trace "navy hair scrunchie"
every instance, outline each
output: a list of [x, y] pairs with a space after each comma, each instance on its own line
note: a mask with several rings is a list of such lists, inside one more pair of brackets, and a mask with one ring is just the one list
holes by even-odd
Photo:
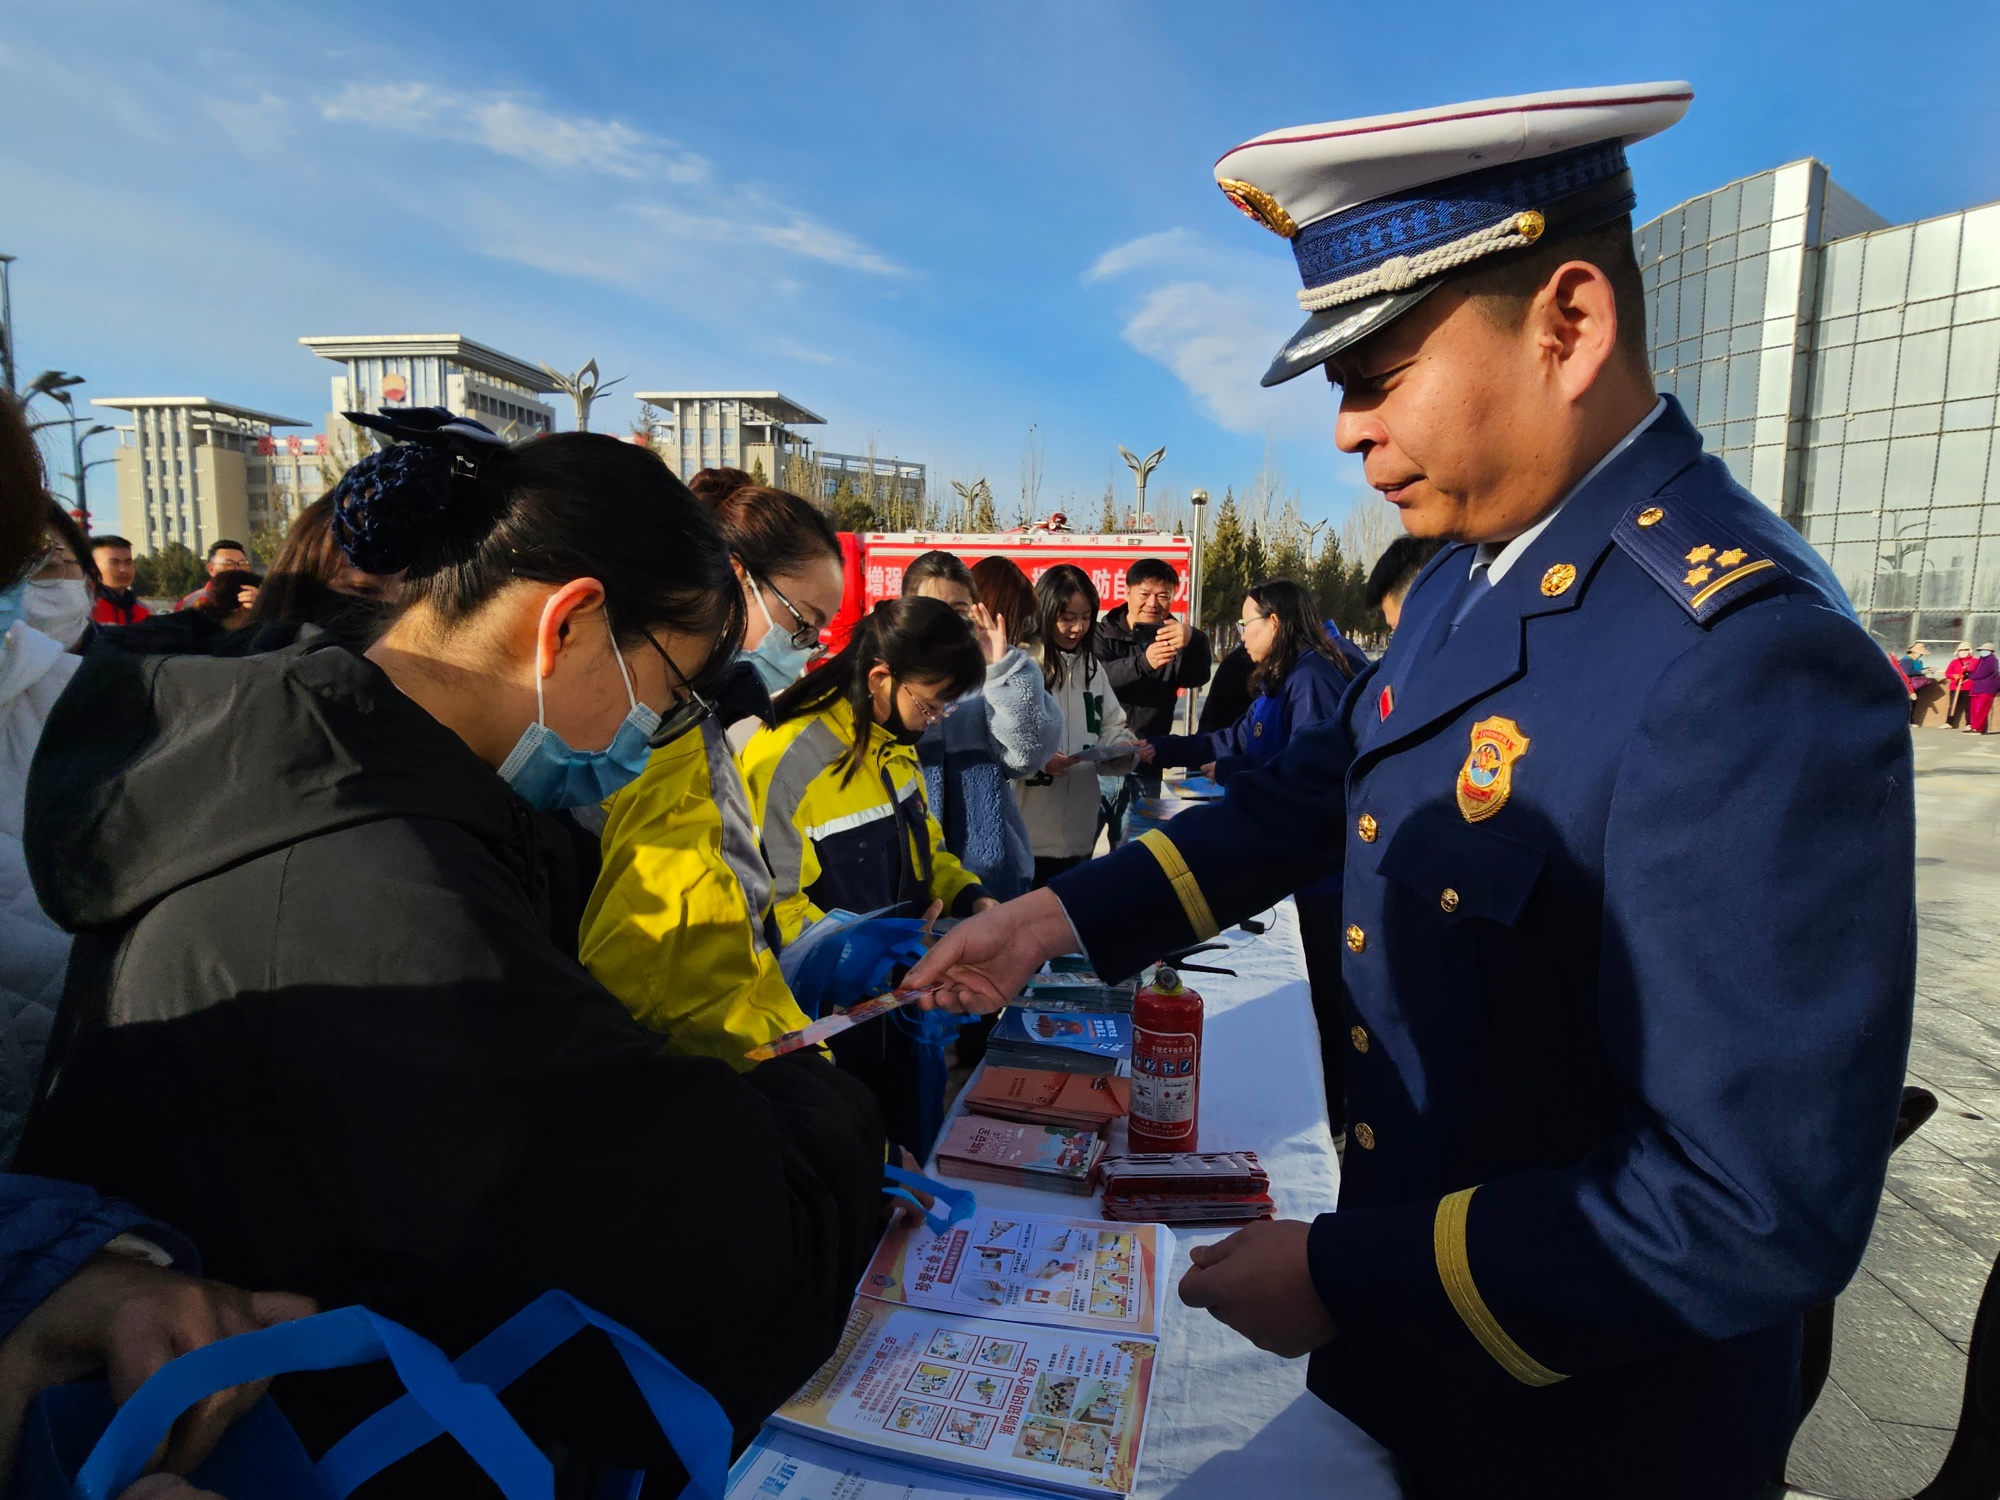
[[333, 490], [332, 535], [355, 568], [372, 575], [394, 574], [410, 567], [427, 544], [438, 536], [478, 470], [480, 450], [504, 446], [504, 441], [481, 424], [439, 408], [385, 409], [378, 415], [346, 412], [348, 419], [393, 438], [394, 446], [365, 456], [346, 472]]

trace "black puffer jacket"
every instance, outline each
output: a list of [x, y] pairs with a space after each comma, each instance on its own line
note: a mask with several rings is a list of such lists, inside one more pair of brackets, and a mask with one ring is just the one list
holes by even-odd
[[1127, 722], [1136, 738], [1171, 732], [1178, 692], [1198, 688], [1209, 680], [1211, 669], [1211, 647], [1205, 632], [1191, 629], [1187, 644], [1165, 667], [1154, 667], [1146, 661], [1146, 652], [1159, 632], [1159, 625], [1129, 623], [1129, 604], [1121, 604], [1100, 617], [1093, 635], [1093, 654], [1105, 665], [1106, 674], [1126, 713]]
[[[832, 1349], [878, 1225], [884, 1134], [868, 1091], [814, 1056], [792, 1057], [741, 1076], [717, 1060], [670, 1057], [551, 937], [551, 896], [533, 814], [457, 737], [400, 693], [378, 668], [310, 629], [296, 646], [247, 659], [102, 653], [85, 664], [49, 722], [31, 778], [26, 841], [40, 899], [76, 937], [68, 983], [18, 1168], [88, 1183], [176, 1225], [200, 1246], [209, 1275], [252, 1288], [294, 1288], [330, 1306], [362, 1301], [458, 1351], [545, 1289], [559, 1286], [637, 1330], [712, 1392], [745, 1431], [793, 1391]], [[660, 1459], [624, 1376], [604, 1345], [575, 1350], [523, 1386], [516, 1406], [537, 1438], [604, 1460]], [[380, 1393], [367, 1377], [298, 1377], [279, 1397], [312, 1445], [334, 1436]], [[373, 1487], [365, 1493], [485, 1493], [456, 1469]]]

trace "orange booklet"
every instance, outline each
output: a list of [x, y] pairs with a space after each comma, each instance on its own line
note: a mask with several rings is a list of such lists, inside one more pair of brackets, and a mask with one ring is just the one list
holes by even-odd
[[1129, 1079], [988, 1065], [969, 1085], [964, 1100], [968, 1110], [994, 1118], [1029, 1123], [1062, 1125], [1100, 1132], [1129, 1111], [1130, 1083]]

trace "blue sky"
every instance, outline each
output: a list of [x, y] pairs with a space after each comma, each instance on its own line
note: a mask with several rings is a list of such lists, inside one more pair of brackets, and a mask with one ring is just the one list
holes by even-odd
[[1309, 517], [1341, 520], [1361, 489], [1357, 466], [1333, 452], [1329, 387], [1309, 378], [1266, 393], [1255, 378], [1297, 316], [1286, 247], [1236, 213], [1213, 187], [1210, 165], [1229, 146], [1269, 128], [1544, 88], [1687, 78], [1698, 98], [1682, 125], [1633, 151], [1643, 217], [1741, 175], [1808, 154], [1890, 219], [1917, 218], [2000, 197], [2000, 7], [1982, 4], [1374, 5], [1103, 3], [584, 6], [228, 3], [224, 0], [70, 0], [9, 7], [0, 38], [0, 251], [13, 253], [22, 379], [50, 365], [89, 375], [83, 395], [202, 394], [322, 422], [332, 369], [295, 342], [303, 334], [451, 330], [566, 369], [591, 356], [629, 381], [600, 405], [600, 428], [629, 423], [632, 388], [776, 388], [829, 418], [822, 444], [925, 460], [936, 482], [985, 474], [1006, 509], [1017, 497], [1030, 429], [1044, 456], [1040, 507], [1096, 510], [1119, 445], [1169, 449], [1154, 490], [1246, 488], [1270, 456]]

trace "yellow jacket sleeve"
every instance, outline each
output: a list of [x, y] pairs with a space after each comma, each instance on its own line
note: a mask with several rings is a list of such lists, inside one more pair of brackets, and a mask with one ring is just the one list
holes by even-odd
[[819, 879], [820, 866], [812, 841], [804, 831], [813, 824], [813, 807], [832, 759], [816, 741], [825, 737], [817, 719], [810, 718], [758, 729], [744, 749], [740, 763], [752, 820], [772, 882], [773, 912], [780, 948], [794, 941], [804, 928], [823, 914], [804, 893]]
[[600, 871], [580, 931], [580, 956], [586, 967], [643, 1025], [664, 1034], [668, 1051], [714, 1057], [746, 1070], [745, 1051], [808, 1023], [783, 981], [763, 928], [768, 888], [740, 775], [720, 729], [708, 724], [653, 753], [644, 774], [607, 803]]

